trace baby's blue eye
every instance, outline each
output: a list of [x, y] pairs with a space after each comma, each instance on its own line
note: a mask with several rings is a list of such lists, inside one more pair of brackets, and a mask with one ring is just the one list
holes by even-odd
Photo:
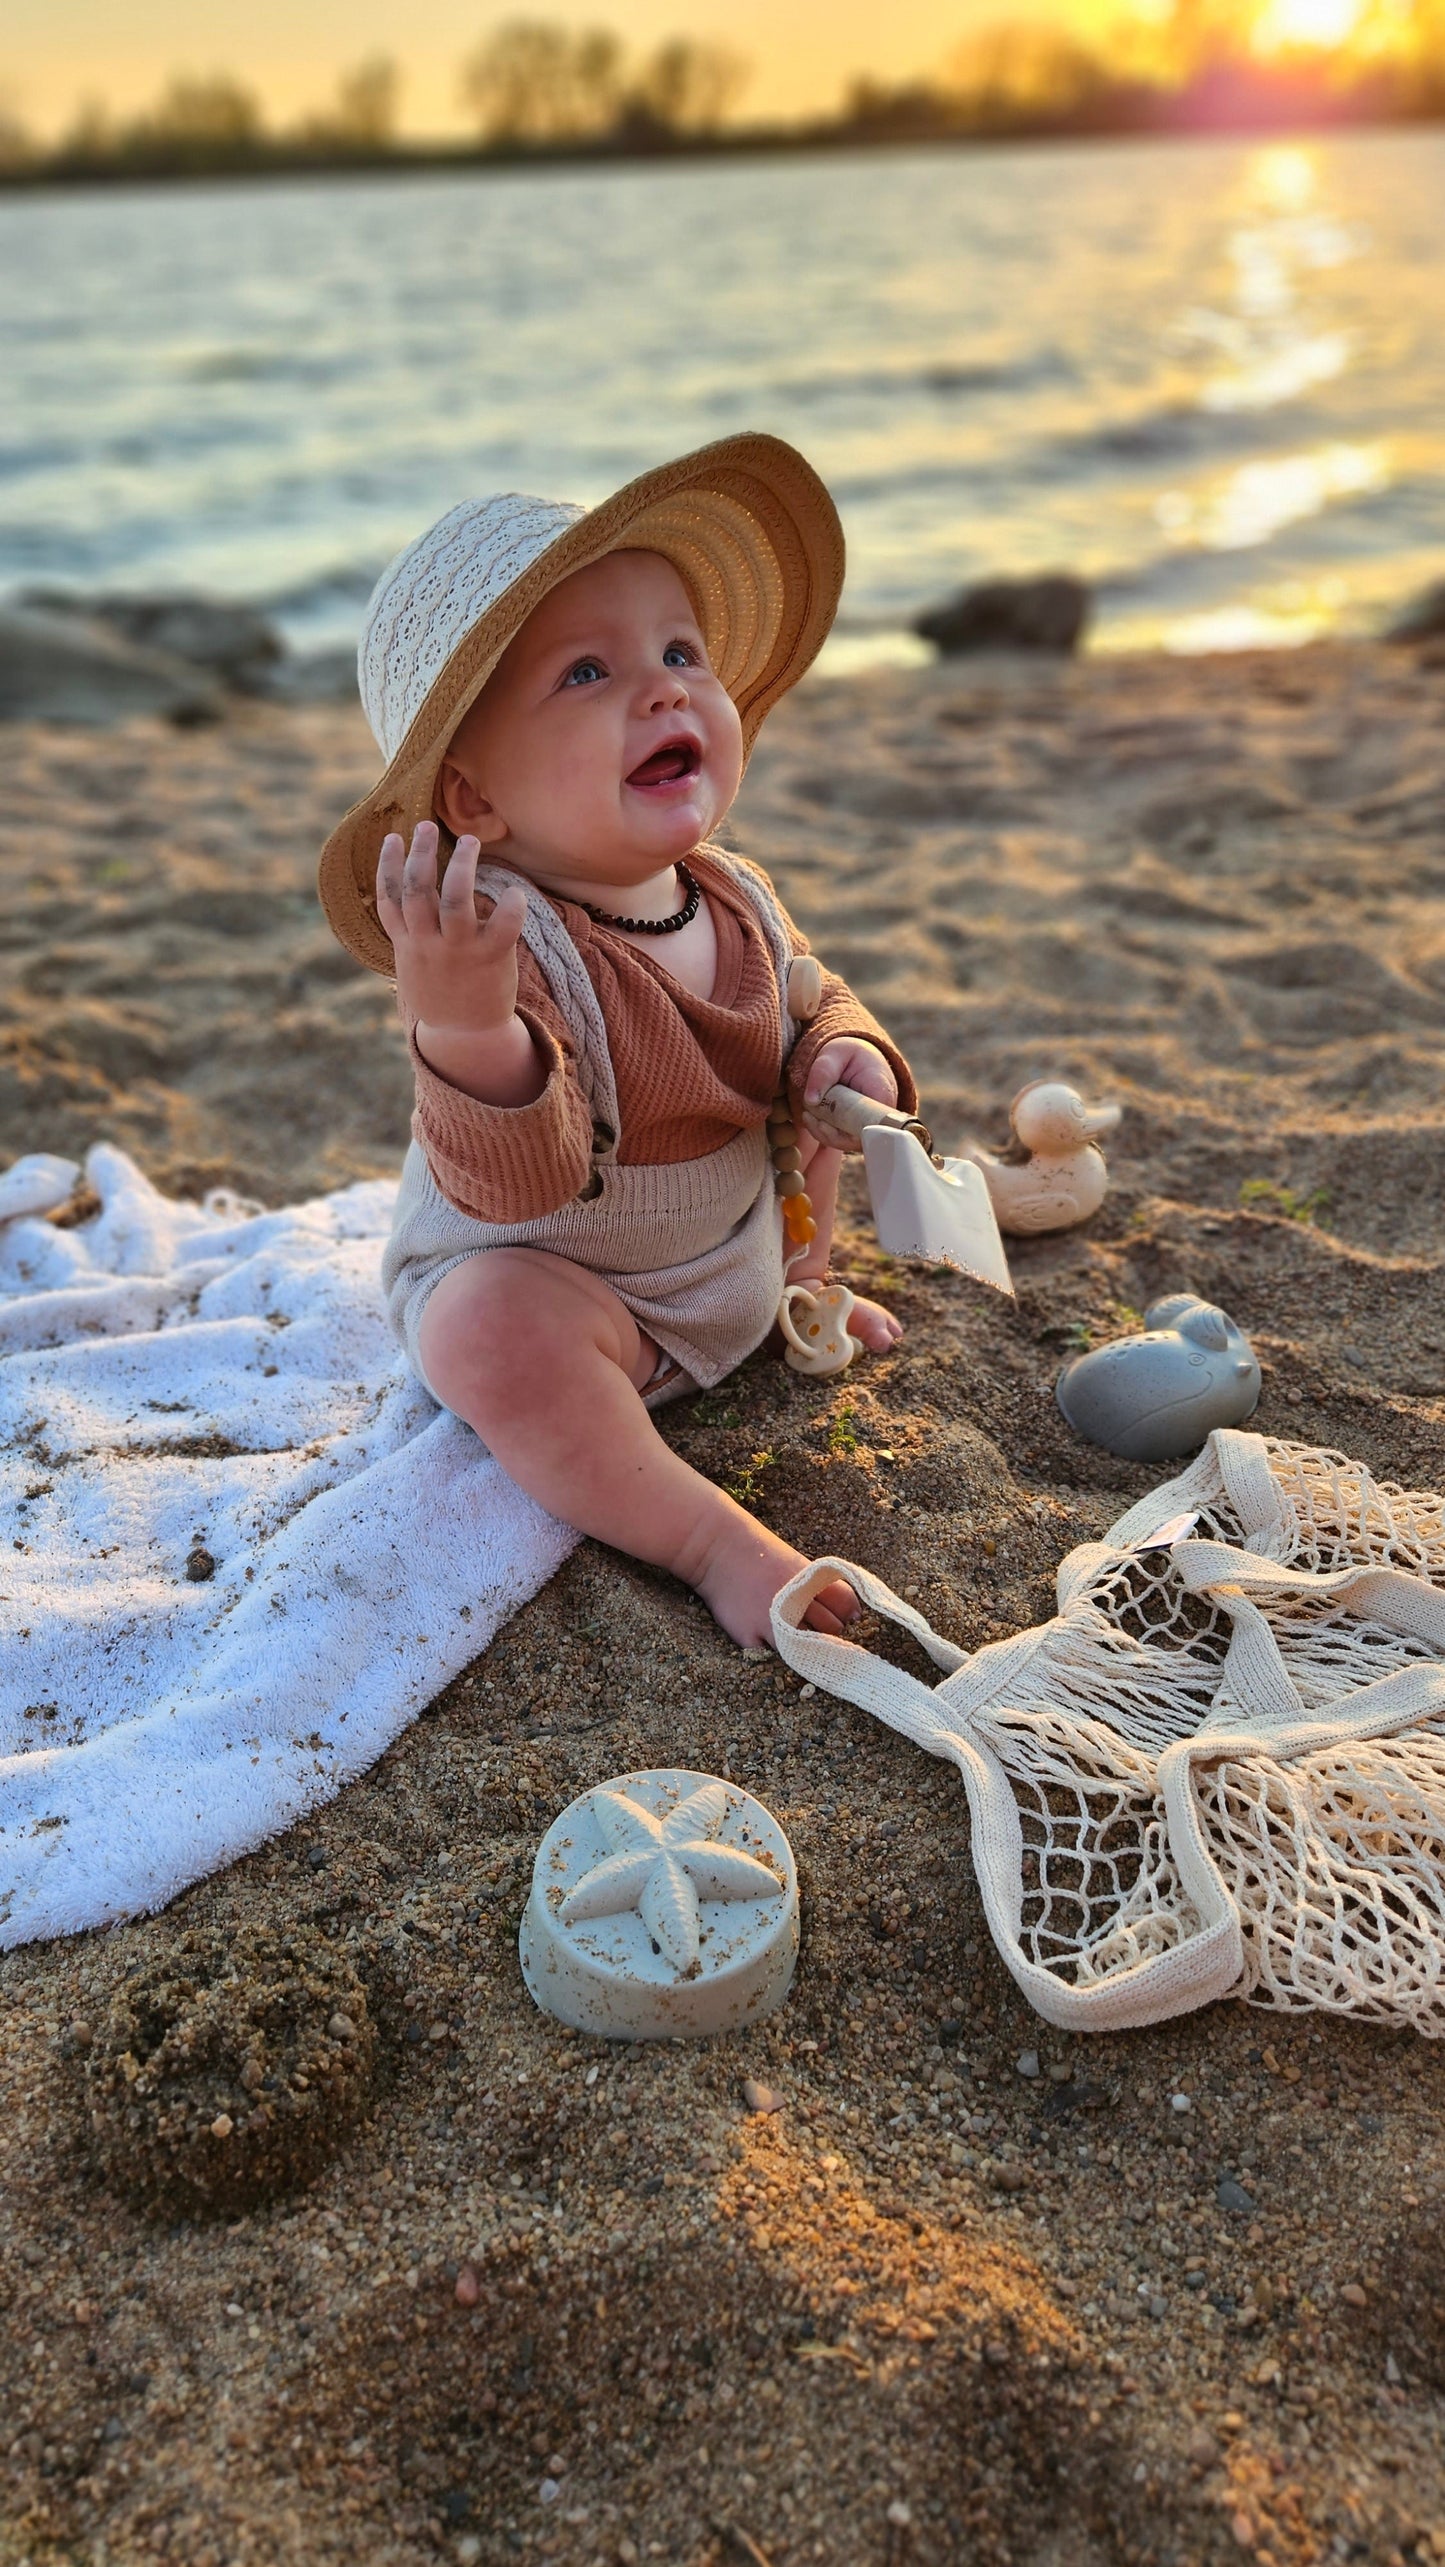
[[663, 654], [664, 665], [668, 667], [685, 667], [694, 664], [694, 654], [689, 646], [679, 643], [667, 646]]
[[594, 659], [582, 659], [568, 671], [563, 683], [568, 686], [596, 683], [606, 675], [601, 663]]

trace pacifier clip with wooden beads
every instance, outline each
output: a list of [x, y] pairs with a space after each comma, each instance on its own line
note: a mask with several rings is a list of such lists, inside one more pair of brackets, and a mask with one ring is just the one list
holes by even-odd
[[[767, 1117], [767, 1133], [774, 1172], [774, 1192], [780, 1202], [784, 1231], [792, 1252], [784, 1261], [790, 1266], [816, 1237], [817, 1223], [804, 1180], [798, 1130], [794, 1122], [785, 1077]], [[794, 1022], [807, 1023], [817, 1014], [822, 998], [822, 973], [813, 955], [797, 955], [790, 964], [786, 994], [788, 1015]]]
[[[792, 1369], [821, 1376], [845, 1370], [860, 1346], [847, 1332], [847, 1321], [856, 1299], [843, 1285], [825, 1286], [820, 1278], [814, 1291], [800, 1283], [785, 1283], [777, 1320], [787, 1342], [785, 1360]], [[802, 1158], [785, 1080], [767, 1117], [767, 1132], [786, 1243], [785, 1272], [804, 1253], [817, 1235], [817, 1223], [802, 1171]], [[822, 997], [821, 969], [813, 956], [796, 956], [790, 966], [787, 989], [788, 1013], [794, 1021], [807, 1022], [817, 1013]]]

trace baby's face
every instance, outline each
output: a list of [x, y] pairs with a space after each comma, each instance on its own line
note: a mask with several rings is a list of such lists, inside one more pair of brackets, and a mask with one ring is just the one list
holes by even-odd
[[721, 820], [735, 799], [743, 765], [738, 712], [708, 662], [705, 640], [679, 575], [659, 554], [631, 550], [611, 555], [560, 583], [531, 615], [450, 744], [439, 787], [439, 809], [454, 831], [474, 830], [485, 846], [542, 883], [588, 881], [608, 888], [640, 883], [697, 845]]

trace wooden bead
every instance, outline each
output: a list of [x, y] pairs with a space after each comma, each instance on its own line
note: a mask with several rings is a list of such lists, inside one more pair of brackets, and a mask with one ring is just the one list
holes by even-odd
[[786, 1144], [796, 1139], [796, 1127], [790, 1112], [774, 1109], [767, 1118], [767, 1130], [770, 1141], [781, 1141]]
[[779, 1146], [772, 1152], [773, 1164], [778, 1173], [789, 1173], [801, 1170], [802, 1164], [801, 1152], [798, 1148], [790, 1146]]
[[823, 986], [821, 969], [815, 957], [810, 954], [794, 956], [789, 968], [787, 983], [787, 1003], [789, 1015], [796, 1021], [809, 1021], [817, 1014], [822, 1002]]
[[800, 1173], [794, 1171], [779, 1173], [775, 1179], [775, 1191], [781, 1198], [801, 1196], [805, 1191], [804, 1182]]

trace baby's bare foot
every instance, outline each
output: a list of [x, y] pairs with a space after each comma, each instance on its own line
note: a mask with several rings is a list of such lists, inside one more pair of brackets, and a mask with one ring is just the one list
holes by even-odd
[[904, 1332], [902, 1323], [893, 1313], [877, 1303], [860, 1297], [856, 1299], [847, 1321], [848, 1333], [871, 1351], [882, 1353], [890, 1351], [899, 1341]]
[[[714, 1529], [703, 1567], [688, 1579], [724, 1630], [744, 1648], [773, 1645], [770, 1609], [776, 1594], [807, 1565], [805, 1557], [731, 1503]], [[859, 1600], [845, 1581], [835, 1579], [812, 1600], [805, 1617], [806, 1626], [835, 1635], [860, 1612]]]

